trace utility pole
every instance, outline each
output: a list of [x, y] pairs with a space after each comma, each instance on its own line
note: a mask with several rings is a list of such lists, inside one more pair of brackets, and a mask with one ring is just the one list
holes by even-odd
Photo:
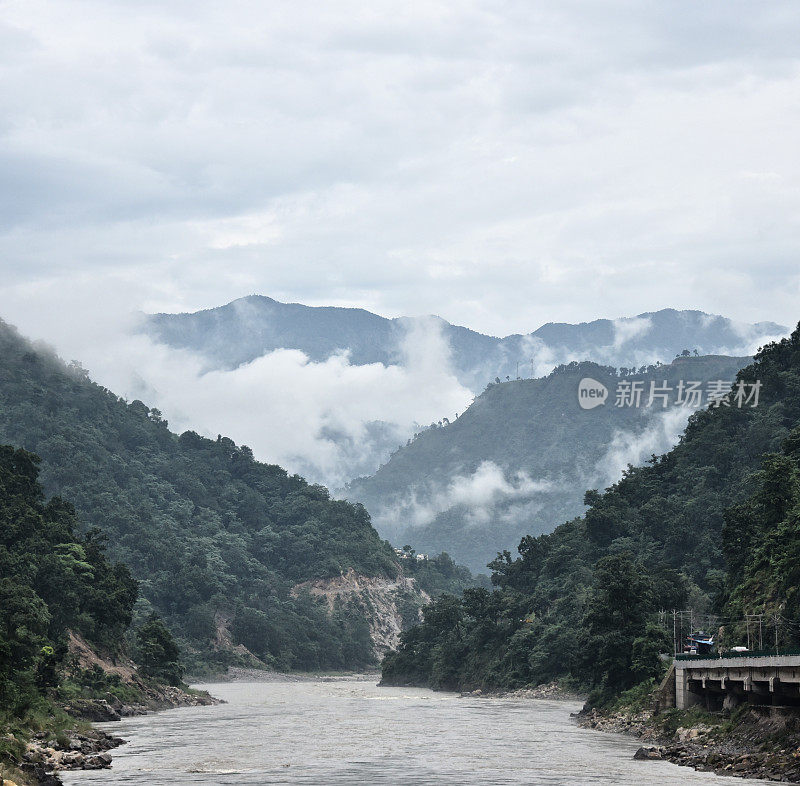
[[518, 380], [520, 379], [519, 372], [519, 361], [517, 361], [516, 366], [516, 379]]
[[779, 618], [776, 612], [774, 616], [775, 628], [775, 653], [778, 654], [778, 630]]
[[677, 615], [675, 610], [673, 608], [673, 646], [674, 654], [678, 654], [677, 643]]
[[[764, 613], [754, 614], [746, 614], [745, 617], [747, 627], [748, 643], [748, 649], [751, 649], [751, 643], [750, 626], [751, 622], [755, 625], [756, 621], [758, 624], [758, 649], [763, 650], [763, 637]], [[754, 626], [752, 638], [752, 647], [755, 648], [755, 628]]]

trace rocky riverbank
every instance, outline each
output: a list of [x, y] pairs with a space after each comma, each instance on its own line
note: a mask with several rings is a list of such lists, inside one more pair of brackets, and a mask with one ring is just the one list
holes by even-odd
[[354, 680], [377, 682], [380, 678], [379, 670], [352, 672], [348, 671], [302, 672], [283, 672], [265, 669], [256, 669], [232, 666], [224, 672], [192, 678], [191, 681], [197, 683], [258, 682], [308, 682]]
[[84, 732], [74, 731], [53, 741], [44, 733], [34, 735], [28, 743], [19, 765], [20, 770], [30, 776], [32, 780], [43, 786], [56, 786], [61, 783], [55, 773], [66, 770], [102, 769], [111, 767], [112, 756], [108, 751], [124, 743], [123, 739], [95, 729], [90, 729]]
[[625, 712], [603, 713], [596, 709], [576, 715], [577, 722], [583, 727], [635, 736], [648, 744], [638, 750], [634, 757], [645, 760], [665, 760], [701, 771], [725, 775], [785, 782], [800, 783], [800, 717], [794, 715], [770, 716], [768, 708], [743, 708], [732, 715], [714, 715], [699, 712], [670, 710], [657, 715], [647, 712]]
[[63, 705], [63, 709], [70, 715], [79, 720], [94, 722], [104, 722], [117, 721], [124, 717], [146, 714], [150, 712], [189, 706], [210, 706], [221, 702], [204, 691], [187, 691], [177, 687], [165, 686], [141, 685], [141, 697], [139, 701], [126, 703], [118, 699], [77, 699]]
[[531, 688], [524, 688], [507, 691], [497, 690], [486, 691], [479, 689], [460, 693], [461, 697], [511, 698], [516, 699], [528, 699], [570, 701], [584, 701], [586, 697], [562, 686], [557, 682], [551, 682]]
[[85, 770], [111, 768], [112, 757], [109, 751], [125, 742], [122, 738], [111, 735], [80, 721], [103, 722], [118, 721], [122, 718], [173, 708], [193, 706], [208, 706], [221, 702], [205, 692], [186, 690], [176, 687], [147, 684], [142, 686], [140, 702], [127, 703], [114, 699], [77, 699], [63, 705], [62, 709], [77, 720], [76, 727], [58, 735], [42, 732], [34, 734], [27, 743], [17, 766], [27, 782], [45, 786], [59, 786], [58, 772], [69, 770]]

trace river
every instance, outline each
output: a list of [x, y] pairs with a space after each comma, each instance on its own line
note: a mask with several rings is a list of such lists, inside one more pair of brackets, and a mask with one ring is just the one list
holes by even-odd
[[581, 706], [575, 702], [466, 697], [411, 688], [377, 688], [374, 677], [262, 682], [234, 682], [197, 686], [228, 702], [219, 706], [177, 709], [99, 726], [129, 741], [115, 751], [112, 770], [63, 773], [64, 783], [73, 786], [227, 784], [238, 786], [273, 784], [427, 786], [431, 784], [495, 786], [517, 784], [629, 784], [637, 786], [684, 786], [688, 783], [720, 781], [716, 776], [663, 762], [632, 760], [639, 743], [631, 738], [578, 728], [569, 717]]

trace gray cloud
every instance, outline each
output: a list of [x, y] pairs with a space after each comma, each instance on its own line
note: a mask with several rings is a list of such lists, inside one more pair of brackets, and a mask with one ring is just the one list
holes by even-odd
[[796, 3], [684, 2], [512, 3], [502, 0], [416, 4], [335, 2], [146, 3], [41, 1], [5, 7], [0, 42], [0, 312], [6, 314], [23, 292], [35, 335], [39, 284], [53, 281], [63, 291], [90, 280], [121, 295], [131, 309], [172, 310], [210, 306], [253, 291], [302, 302], [360, 305], [388, 315], [434, 313], [488, 333], [526, 332], [550, 319], [576, 321], [670, 307], [699, 308], [747, 321], [770, 319], [792, 324], [797, 320], [800, 195], [795, 129], [800, 122]]
[[629, 465], [640, 466], [653, 455], [662, 455], [677, 444], [686, 426], [687, 421], [693, 410], [680, 407], [674, 407], [662, 413], [652, 415], [646, 427], [640, 432], [617, 430], [603, 455], [594, 468], [594, 472], [586, 477], [584, 484], [587, 488], [605, 488], [618, 481]]
[[412, 488], [404, 495], [392, 498], [390, 504], [374, 512], [380, 531], [392, 537], [396, 537], [413, 529], [431, 524], [438, 515], [455, 507], [463, 509], [462, 519], [465, 526], [485, 526], [493, 516], [519, 521], [521, 516], [541, 504], [536, 498], [554, 489], [554, 483], [551, 479], [535, 480], [525, 471], [508, 472], [493, 462], [487, 460], [480, 463], [474, 472], [454, 475], [443, 482], [432, 478], [425, 488]]

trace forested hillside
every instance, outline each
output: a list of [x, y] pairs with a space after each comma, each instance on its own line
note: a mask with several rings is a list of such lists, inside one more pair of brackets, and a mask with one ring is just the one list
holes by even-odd
[[797, 570], [800, 541], [798, 494], [798, 444], [800, 440], [800, 327], [788, 338], [764, 348], [737, 379], [750, 391], [760, 382], [759, 406], [721, 405], [694, 413], [679, 446], [641, 468], [632, 469], [606, 493], [589, 492], [587, 514], [562, 525], [549, 535], [523, 538], [516, 559], [506, 552], [493, 563], [494, 592], [468, 589], [461, 598], [444, 597], [426, 610], [424, 623], [406, 633], [399, 651], [386, 657], [383, 668], [384, 682], [429, 684], [435, 687], [516, 686], [566, 677], [596, 690], [592, 700], [601, 701], [659, 672], [658, 652], [669, 652], [672, 644], [657, 623], [657, 610], [690, 606], [699, 611], [714, 609], [729, 621], [721, 632], [726, 643], [740, 643], [741, 628], [736, 621], [745, 613], [778, 613], [780, 642], [796, 644], [800, 621]]
[[[694, 381], [702, 383], [694, 409], [707, 402], [707, 383], [721, 379], [728, 385], [751, 359], [716, 356], [685, 356], [667, 365], [617, 369], [586, 362], [560, 366], [545, 378], [492, 383], [459, 418], [428, 428], [395, 452], [374, 475], [353, 481], [345, 491], [346, 498], [365, 504], [379, 533], [399, 543], [412, 542], [420, 551], [447, 551], [457, 560], [480, 572], [499, 550], [513, 549], [524, 534], [540, 535], [584, 512], [583, 496], [586, 489], [609, 486], [629, 463], [637, 464], [672, 447], [693, 408], [677, 403], [678, 384]], [[578, 385], [586, 377], [602, 382], [610, 392], [605, 405], [584, 411], [578, 404]], [[639, 405], [616, 406], [615, 389], [638, 386], [642, 393]], [[659, 398], [647, 406], [651, 384], [660, 387], [666, 383], [671, 390], [666, 409]]]
[[[76, 631], [99, 650], [115, 655], [119, 653], [129, 624], [137, 594], [137, 585], [125, 565], [111, 564], [105, 557], [102, 536], [94, 529], [82, 536], [76, 532], [77, 522], [73, 506], [58, 498], [46, 500], [38, 481], [38, 459], [26, 451], [0, 445], [0, 730], [11, 722], [24, 718], [59, 682], [59, 666], [66, 654], [66, 630]], [[0, 754], [6, 752], [0, 743]]]
[[[780, 451], [765, 457], [758, 472], [749, 478], [747, 485], [750, 494], [744, 501], [726, 511], [722, 543], [727, 569], [726, 583], [718, 604], [730, 620], [742, 620], [745, 614], [762, 613], [767, 628], [774, 628], [779, 646], [800, 642], [800, 429], [795, 428], [783, 443]], [[745, 638], [744, 626], [739, 622], [733, 625], [730, 634]], [[794, 393], [799, 387], [793, 382]]]
[[17, 444], [42, 457], [41, 479], [47, 492], [73, 501], [85, 525], [99, 528], [107, 539], [109, 555], [127, 565], [142, 585], [138, 615], [157, 609], [187, 647], [190, 667], [230, 661], [236, 641], [243, 641], [266, 662], [286, 668], [359, 667], [374, 659], [364, 608], [342, 602], [330, 616], [322, 603], [292, 587], [308, 579], [335, 576], [350, 569], [371, 576], [396, 576], [399, 566], [391, 547], [376, 534], [364, 507], [330, 499], [326, 488], [311, 485], [278, 467], [257, 463], [248, 449], [225, 438], [205, 439], [192, 432], [174, 435], [159, 414], [139, 401], [127, 402], [92, 382], [76, 363], [68, 367], [49, 353], [20, 338], [12, 328], [0, 322], [0, 442]]

